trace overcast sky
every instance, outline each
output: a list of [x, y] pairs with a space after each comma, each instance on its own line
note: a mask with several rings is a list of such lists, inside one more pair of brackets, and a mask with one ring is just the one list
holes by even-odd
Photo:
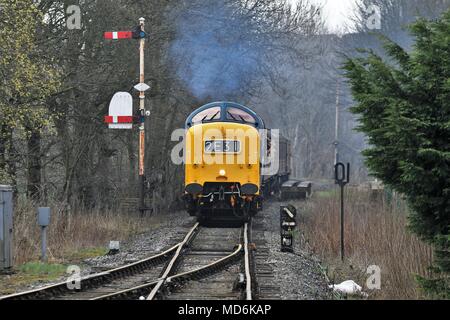
[[[321, 4], [323, 5], [324, 9], [323, 15], [326, 22], [327, 27], [333, 32], [342, 30], [346, 23], [351, 25], [351, 20], [349, 19], [353, 14], [354, 10], [356, 7], [357, 0], [310, 0], [312, 3]], [[294, 4], [298, 0], [291, 0]]]

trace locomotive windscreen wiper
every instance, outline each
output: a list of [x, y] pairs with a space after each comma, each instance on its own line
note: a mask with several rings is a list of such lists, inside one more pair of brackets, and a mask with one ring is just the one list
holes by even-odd
[[241, 116], [241, 115], [239, 115], [240, 119], [245, 123], [251, 123], [247, 121]]
[[227, 112], [228, 114], [233, 120], [237, 121], [239, 120], [235, 118], [233, 114], [228, 111]]
[[215, 114], [210, 119], [206, 120], [206, 119], [208, 115], [205, 116], [202, 120], [202, 122], [209, 121], [210, 121], [214, 120], [217, 115], [220, 114], [220, 111], [219, 111]]
[[[239, 121], [233, 114], [228, 111], [227, 112], [228, 114], [233, 120], [238, 121]], [[242, 122], [246, 123], [250, 123], [244, 119], [241, 115], [238, 115], [239, 117], [242, 121]]]

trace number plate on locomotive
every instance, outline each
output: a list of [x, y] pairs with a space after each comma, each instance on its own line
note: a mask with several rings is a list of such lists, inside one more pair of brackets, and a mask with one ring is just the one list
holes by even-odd
[[205, 153], [240, 153], [241, 149], [241, 146], [240, 141], [222, 140], [208, 140], [210, 141], [205, 141]]

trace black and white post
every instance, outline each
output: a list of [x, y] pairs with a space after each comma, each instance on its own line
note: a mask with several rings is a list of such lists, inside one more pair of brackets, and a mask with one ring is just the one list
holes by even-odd
[[345, 185], [349, 183], [350, 179], [350, 163], [347, 163], [347, 167], [342, 163], [335, 163], [335, 178], [336, 182], [340, 187], [340, 239], [341, 259], [343, 262], [344, 258], [344, 249], [345, 245], [344, 238], [344, 189]]

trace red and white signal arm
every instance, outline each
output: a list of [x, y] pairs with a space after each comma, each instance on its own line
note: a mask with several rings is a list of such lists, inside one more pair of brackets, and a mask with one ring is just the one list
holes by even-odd
[[117, 92], [113, 97], [110, 104], [109, 109], [109, 115], [105, 117], [105, 122], [108, 123], [110, 129], [133, 129], [133, 99], [130, 93], [126, 92]]
[[117, 32], [105, 32], [104, 34], [104, 38], [107, 39], [113, 40], [126, 39], [131, 39], [133, 35], [134, 34], [130, 31], [119, 31]]

